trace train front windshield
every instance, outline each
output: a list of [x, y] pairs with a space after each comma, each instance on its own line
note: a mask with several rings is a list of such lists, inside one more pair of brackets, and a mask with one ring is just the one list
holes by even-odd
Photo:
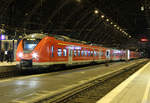
[[37, 45], [40, 41], [40, 39], [33, 39], [35, 40], [29, 39], [24, 39], [23, 42], [23, 46], [24, 48], [22, 49], [32, 51]]

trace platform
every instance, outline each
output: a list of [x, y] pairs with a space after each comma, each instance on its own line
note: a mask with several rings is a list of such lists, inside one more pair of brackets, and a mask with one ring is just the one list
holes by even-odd
[[9, 63], [5, 62], [0, 62], [0, 73], [4, 72], [8, 72], [16, 70], [16, 62], [7, 62]]
[[11, 66], [16, 65], [16, 62], [0, 62], [0, 67], [5, 66]]
[[104, 74], [109, 74], [116, 71], [120, 70], [129, 66], [142, 62], [146, 60], [134, 60], [136, 61], [123, 62], [119, 62], [111, 64], [107, 67], [108, 66], [102, 65], [96, 66], [91, 69], [91, 67], [85, 67], [81, 69], [80, 68], [73, 70], [55, 72], [44, 74], [34, 75], [21, 77], [17, 77], [4, 80], [1, 80], [0, 83], [0, 100], [3, 100], [4, 103], [11, 103], [9, 102], [18, 103], [29, 103], [36, 102], [45, 98], [53, 96], [62, 92], [64, 92], [71, 89], [81, 85], [97, 78], [104, 76]]
[[150, 103], [150, 62], [145, 65], [138, 71], [131, 76], [119, 85], [110, 92], [108, 94], [98, 101], [96, 102], [99, 103]]

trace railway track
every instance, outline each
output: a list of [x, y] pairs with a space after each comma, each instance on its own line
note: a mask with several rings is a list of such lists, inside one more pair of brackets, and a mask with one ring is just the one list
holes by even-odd
[[57, 94], [42, 100], [38, 101], [38, 102], [56, 103], [94, 103], [105, 95], [111, 90], [127, 78], [139, 69], [145, 64], [148, 62], [146, 61], [142, 62], [138, 63], [140, 64], [133, 65], [129, 67], [124, 68], [119, 71], [114, 72], [110, 74], [106, 74], [99, 78], [97, 78], [94, 80], [88, 82], [84, 84], [77, 87], [71, 89], [64, 92], [60, 93]]

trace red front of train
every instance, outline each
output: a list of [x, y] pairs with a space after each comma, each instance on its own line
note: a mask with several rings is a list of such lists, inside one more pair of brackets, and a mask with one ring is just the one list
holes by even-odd
[[[32, 67], [38, 65], [36, 66], [41, 65], [46, 65], [47, 62], [50, 61], [48, 57], [50, 56], [50, 45], [53, 41], [54, 38], [53, 37], [49, 37], [45, 35], [41, 34], [34, 34], [27, 36], [22, 40], [20, 42], [17, 49], [16, 55], [16, 59], [17, 63], [20, 68], [25, 67]], [[44, 63], [46, 64], [43, 64]]]

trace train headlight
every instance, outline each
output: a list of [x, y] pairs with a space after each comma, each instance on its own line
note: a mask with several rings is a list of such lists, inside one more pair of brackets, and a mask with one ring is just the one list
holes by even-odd
[[37, 53], [33, 53], [32, 55], [33, 56], [31, 57], [36, 59], [38, 56], [38, 54]]
[[21, 52], [17, 54], [19, 55], [18, 56], [21, 58], [23, 57], [23, 53]]

